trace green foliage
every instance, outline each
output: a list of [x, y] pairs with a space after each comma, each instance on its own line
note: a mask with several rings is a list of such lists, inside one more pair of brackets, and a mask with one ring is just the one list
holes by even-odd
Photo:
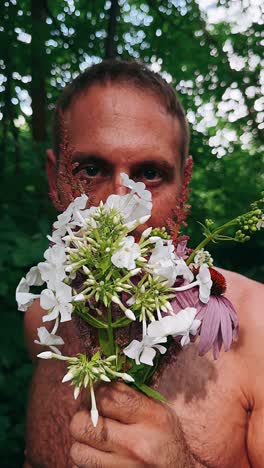
[[[1, 171], [1, 213], [0, 298], [2, 306], [0, 369], [0, 437], [1, 467], [14, 468], [22, 465], [24, 446], [24, 420], [31, 365], [27, 357], [23, 341], [22, 314], [17, 312], [14, 297], [17, 283], [30, 267], [40, 261], [43, 251], [48, 244], [46, 237], [55, 215], [48, 200], [45, 173], [45, 150], [50, 144], [45, 141], [40, 145], [32, 144], [30, 129], [36, 116], [23, 113], [25, 99], [32, 95], [32, 78], [38, 75], [32, 67], [36, 53], [41, 49], [41, 68], [44, 72], [43, 86], [46, 97], [46, 120], [42, 123], [50, 134], [54, 104], [63, 87], [82, 69], [103, 57], [108, 26], [110, 2], [102, 0], [91, 2], [84, 0], [52, 2], [40, 0], [38, 4], [42, 18], [41, 35], [46, 43], [36, 50], [36, 25], [32, 21], [29, 0], [7, 1], [2, 6], [2, 22], [0, 30], [0, 66], [1, 70], [0, 103], [2, 117], [0, 133]], [[229, 119], [232, 109], [201, 133], [195, 125], [192, 130], [191, 152], [195, 161], [191, 196], [192, 210], [188, 229], [194, 246], [203, 238], [198, 222], [213, 217], [217, 226], [245, 211], [263, 189], [263, 137], [259, 124], [260, 115], [256, 109], [255, 102], [261, 96], [260, 75], [260, 61], [254, 68], [250, 64], [250, 57], [260, 57], [261, 25], [256, 22], [245, 32], [233, 32], [230, 24], [219, 23], [209, 27], [195, 0], [177, 2], [173, 0], [132, 0], [126, 1], [120, 0], [115, 43], [119, 57], [137, 57], [148, 63], [156, 62], [170, 75], [186, 109], [196, 115], [197, 123], [202, 119], [198, 112], [202, 104], [211, 103], [216, 113], [228, 88], [240, 90], [246, 111], [244, 116], [236, 120]], [[264, 236], [259, 232], [249, 242], [241, 245], [225, 244], [211, 246], [210, 250], [217, 264], [240, 272], [260, 281], [264, 281], [264, 263], [261, 254], [264, 250]], [[220, 160], [213, 155], [207, 139], [223, 129], [235, 130], [239, 140], [230, 143], [227, 156]], [[239, 71], [231, 66], [224, 44], [228, 41], [237, 55], [245, 58], [245, 67]], [[242, 146], [239, 139], [246, 131], [252, 138], [249, 147]], [[20, 40], [21, 32], [34, 35], [32, 44]], [[18, 127], [16, 120], [21, 114], [26, 121]], [[221, 0], [221, 6], [227, 6], [231, 2]], [[253, 96], [249, 91], [254, 86]]]

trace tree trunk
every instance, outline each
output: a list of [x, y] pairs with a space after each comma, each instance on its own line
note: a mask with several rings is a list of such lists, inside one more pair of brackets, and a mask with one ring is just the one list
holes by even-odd
[[46, 81], [45, 77], [46, 73], [46, 53], [45, 49], [46, 31], [46, 17], [45, 0], [31, 0], [32, 33], [31, 51], [32, 81], [32, 85], [31, 89], [32, 95], [32, 135], [34, 142], [44, 142], [47, 137], [46, 103]]
[[119, 7], [118, 0], [111, 0], [111, 5], [109, 15], [108, 30], [106, 39], [105, 44], [105, 58], [107, 59], [116, 57], [116, 45], [115, 38], [117, 27], [117, 18], [119, 11]]

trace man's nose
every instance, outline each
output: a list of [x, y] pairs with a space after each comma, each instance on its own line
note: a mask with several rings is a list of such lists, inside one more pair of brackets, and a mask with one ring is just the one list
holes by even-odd
[[124, 172], [125, 171], [120, 171], [119, 173], [114, 176], [114, 191], [113, 193], [120, 195], [124, 195], [127, 193], [128, 189], [123, 185], [122, 178], [120, 174], [120, 172]]

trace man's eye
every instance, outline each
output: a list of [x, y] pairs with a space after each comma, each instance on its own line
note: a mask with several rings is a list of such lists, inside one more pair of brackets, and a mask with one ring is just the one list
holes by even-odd
[[88, 166], [87, 166], [83, 168], [85, 171], [87, 175], [87, 176], [92, 177], [96, 177], [94, 176], [100, 175], [98, 174], [102, 171], [101, 170], [98, 166], [94, 165], [90, 165]]
[[151, 168], [147, 168], [142, 171], [142, 176], [147, 180], [151, 181], [156, 179], [160, 177], [160, 175], [157, 170]]

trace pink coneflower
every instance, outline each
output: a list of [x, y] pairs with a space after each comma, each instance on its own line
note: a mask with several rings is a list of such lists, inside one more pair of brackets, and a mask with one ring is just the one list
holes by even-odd
[[185, 291], [179, 292], [171, 304], [175, 313], [186, 307], [194, 307], [198, 310], [195, 318], [202, 321], [198, 334], [199, 338], [198, 350], [201, 357], [211, 349], [215, 360], [218, 357], [223, 344], [225, 352], [230, 349], [232, 342], [237, 340], [238, 336], [238, 320], [236, 312], [231, 302], [219, 292], [223, 292], [225, 288], [225, 281], [223, 276], [215, 270], [210, 269], [211, 276], [213, 283], [212, 290], [213, 294], [210, 295], [209, 300], [207, 304], [202, 303], [199, 299], [199, 293], [198, 286]]
[[211, 296], [207, 304], [200, 303], [197, 309], [198, 312], [195, 318], [202, 320], [200, 331], [200, 336], [198, 349], [201, 356], [207, 353], [212, 348], [214, 359], [218, 359], [222, 345], [224, 345], [224, 350], [227, 351], [230, 349], [232, 342], [237, 340], [238, 336], [238, 321], [236, 312], [231, 302], [225, 296]]

